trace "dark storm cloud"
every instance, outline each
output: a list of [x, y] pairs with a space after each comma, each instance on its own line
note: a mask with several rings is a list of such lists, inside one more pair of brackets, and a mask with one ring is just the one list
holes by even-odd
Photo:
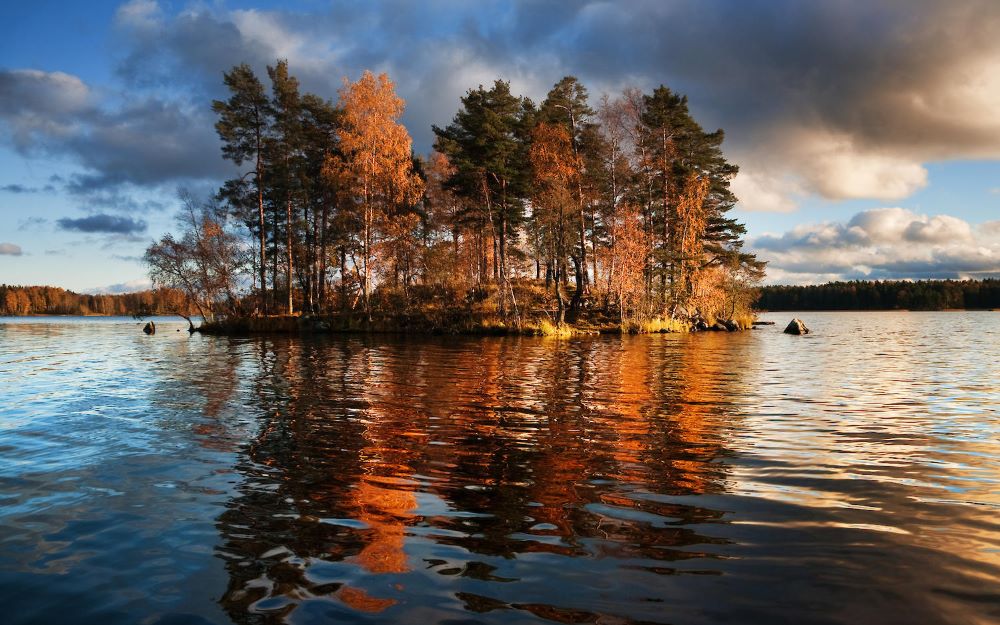
[[[0, 72], [0, 133], [5, 130], [15, 148], [25, 155], [41, 154], [70, 158], [83, 168], [84, 173], [77, 174], [65, 185], [69, 192], [83, 195], [128, 184], [151, 188], [172, 182], [224, 177], [232, 170], [219, 157], [219, 144], [215, 135], [210, 111], [188, 106], [183, 101], [154, 98], [128, 99], [118, 107], [101, 107], [94, 101], [90, 89], [77, 78], [63, 74], [16, 70]], [[9, 192], [35, 192], [39, 190], [15, 184], [2, 188]], [[53, 190], [52, 184], [40, 190]]]
[[117, 234], [122, 235], [132, 235], [144, 232], [147, 228], [147, 223], [143, 220], [120, 216], [103, 214], [96, 214], [81, 218], [63, 218], [56, 220], [60, 229], [85, 233]]
[[571, 73], [586, 81], [594, 95], [633, 83], [647, 90], [663, 82], [691, 96], [692, 109], [707, 126], [727, 129], [730, 149], [758, 176], [745, 192], [766, 197], [780, 182], [761, 175], [790, 169], [803, 189], [830, 197], [903, 197], [926, 183], [925, 160], [961, 157], [1000, 156], [1000, 108], [994, 95], [1000, 84], [1000, 9], [990, 0], [800, 2], [796, 0], [757, 2], [635, 0], [629, 3], [540, 1], [524, 2], [382, 2], [338, 5], [320, 13], [242, 10], [195, 10], [170, 18], [145, 1], [129, 4], [142, 19], [129, 19], [123, 9], [120, 27], [131, 47], [120, 69], [130, 81], [187, 82], [218, 95], [220, 73], [237, 62], [248, 61], [260, 72], [277, 58], [287, 58], [305, 88], [333, 98], [342, 75], [354, 77], [364, 68], [389, 71], [409, 105], [405, 120], [421, 152], [433, 143], [429, 125], [448, 123], [464, 90], [500, 77], [512, 80], [514, 89], [538, 100], [559, 77]]
[[96, 102], [95, 90], [72, 75], [25, 70], [0, 72], [0, 115], [12, 143], [23, 151], [40, 150], [73, 158], [86, 170], [70, 182], [70, 190], [79, 194], [131, 184], [143, 187], [221, 179], [234, 171], [221, 160], [208, 102], [225, 95], [220, 77], [231, 66], [246, 61], [265, 79], [265, 67], [284, 57], [305, 89], [334, 100], [343, 76], [356, 78], [364, 68], [389, 72], [408, 105], [404, 119], [422, 153], [432, 145], [431, 124], [448, 124], [465, 90], [498, 78], [510, 79], [514, 90], [540, 100], [551, 85], [567, 73], [582, 78], [594, 97], [632, 84], [648, 90], [662, 83], [689, 95], [693, 111], [706, 127], [727, 129], [727, 150], [744, 168], [737, 189], [748, 207], [791, 210], [790, 193], [818, 193], [830, 198], [857, 197], [900, 198], [927, 184], [927, 160], [1000, 156], [1000, 7], [992, 0], [902, 0], [841, 2], [681, 0], [468, 2], [386, 0], [364, 3], [339, 3], [316, 12], [229, 10], [218, 4], [193, 5], [174, 15], [151, 0], [135, 0], [121, 6], [116, 21], [119, 78], [129, 93], [112, 102]]

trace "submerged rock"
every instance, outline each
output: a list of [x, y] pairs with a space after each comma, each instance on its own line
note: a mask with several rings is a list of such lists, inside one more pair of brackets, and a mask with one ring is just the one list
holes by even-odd
[[150, 321], [143, 327], [143, 332], [148, 335], [155, 334], [156, 328], [154, 322]]
[[804, 323], [799, 318], [793, 318], [783, 332], [785, 333], [796, 335], [801, 335], [808, 334], [809, 330]]

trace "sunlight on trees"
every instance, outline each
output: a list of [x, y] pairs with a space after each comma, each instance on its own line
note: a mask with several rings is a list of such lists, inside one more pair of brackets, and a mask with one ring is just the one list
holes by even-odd
[[[169, 233], [146, 250], [145, 259], [151, 278], [155, 285], [177, 290], [184, 293], [193, 310], [207, 322], [211, 322], [219, 315], [231, 315], [239, 312], [242, 292], [240, 278], [247, 264], [249, 254], [238, 236], [228, 230], [217, 217], [216, 207], [209, 205], [198, 206], [193, 198], [185, 196], [184, 207], [177, 217], [180, 233], [179, 238]], [[185, 310], [176, 310], [176, 314], [189, 318]]]
[[661, 86], [648, 95], [630, 87], [617, 96], [605, 94], [593, 109], [585, 86], [570, 75], [557, 82], [539, 105], [512, 92], [510, 83], [500, 80], [468, 90], [448, 126], [434, 127], [435, 151], [423, 159], [413, 156], [411, 137], [400, 121], [405, 105], [388, 76], [365, 72], [356, 82], [345, 81], [336, 103], [301, 91], [285, 60], [267, 69], [271, 96], [246, 64], [235, 67], [223, 77], [231, 98], [213, 103], [224, 158], [251, 168], [223, 185], [209, 210], [187, 206], [179, 240], [169, 235], [149, 249], [147, 259], [156, 282], [179, 288], [204, 315], [336, 314], [346, 319], [434, 318], [430, 326], [441, 329], [472, 323], [520, 327], [526, 323], [616, 325], [628, 331], [654, 325], [747, 318], [764, 265], [742, 249], [746, 227], [726, 215], [737, 202], [729, 186], [738, 169], [722, 155], [723, 131], [707, 132], [690, 116], [686, 97]]

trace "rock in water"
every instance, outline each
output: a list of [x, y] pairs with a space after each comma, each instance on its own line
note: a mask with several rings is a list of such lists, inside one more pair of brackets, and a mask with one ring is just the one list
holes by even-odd
[[150, 320], [143, 328], [143, 332], [149, 335], [155, 334], [156, 329], [155, 324]]
[[808, 334], [809, 330], [804, 323], [799, 318], [794, 318], [785, 329], [783, 333], [798, 335]]

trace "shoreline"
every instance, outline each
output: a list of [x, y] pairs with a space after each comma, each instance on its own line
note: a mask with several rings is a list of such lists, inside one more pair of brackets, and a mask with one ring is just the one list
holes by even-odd
[[370, 321], [354, 316], [346, 317], [339, 315], [275, 315], [263, 317], [240, 317], [202, 324], [195, 331], [205, 334], [214, 335], [302, 334], [384, 334], [438, 336], [447, 335], [488, 336], [555, 336], [564, 338], [574, 336], [619, 335], [709, 332], [733, 332], [751, 330], [756, 317], [737, 320], [718, 321], [710, 325], [691, 320], [657, 318], [628, 327], [603, 319], [590, 319], [571, 324], [555, 325], [546, 318], [527, 319], [519, 325], [504, 322], [494, 317], [454, 319], [447, 323], [440, 323], [418, 315], [396, 315], [377, 317]]

